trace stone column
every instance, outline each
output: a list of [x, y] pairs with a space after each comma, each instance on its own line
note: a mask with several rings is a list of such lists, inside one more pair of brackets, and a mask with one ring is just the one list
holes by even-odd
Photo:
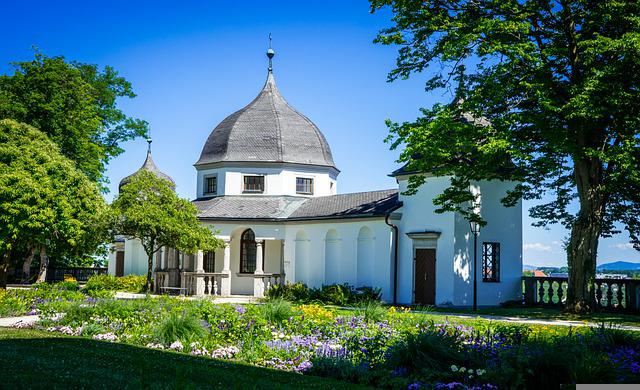
[[[204, 261], [203, 257], [203, 253], [200, 249], [195, 256], [195, 272], [200, 274], [204, 273], [203, 264]], [[204, 295], [205, 288], [204, 279], [203, 277], [196, 277], [196, 295], [200, 296]]]
[[265, 288], [264, 279], [262, 276], [264, 274], [262, 262], [263, 254], [263, 241], [256, 241], [256, 267], [254, 273], [254, 290], [254, 296], [260, 298], [264, 297]]
[[221, 273], [223, 274], [221, 279], [220, 294], [222, 296], [227, 296], [231, 295], [231, 275], [230, 264], [231, 258], [230, 245], [231, 245], [230, 241], [226, 241], [225, 243], [223, 261], [223, 268]]

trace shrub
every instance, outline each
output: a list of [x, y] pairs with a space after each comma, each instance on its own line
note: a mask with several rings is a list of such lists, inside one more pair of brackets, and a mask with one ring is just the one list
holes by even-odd
[[155, 336], [163, 343], [167, 344], [179, 340], [184, 341], [193, 340], [199, 337], [203, 337], [206, 333], [201, 324], [201, 321], [193, 315], [187, 314], [180, 315], [176, 313], [172, 313], [155, 328]]
[[267, 299], [274, 299], [278, 298], [293, 302], [299, 302], [303, 303], [309, 301], [309, 290], [306, 285], [300, 282], [292, 283], [287, 282], [286, 284], [282, 285], [273, 284], [267, 291], [266, 294]]
[[403, 369], [412, 372], [425, 369], [436, 371], [449, 371], [452, 364], [457, 365], [462, 365], [465, 361], [457, 334], [451, 334], [439, 331], [432, 327], [430, 327], [419, 333], [408, 333], [395, 345], [391, 348], [388, 361], [393, 369]]
[[85, 336], [92, 336], [98, 334], [104, 333], [106, 332], [104, 327], [98, 324], [94, 323], [90, 323], [82, 327], [82, 335]]
[[112, 275], [95, 275], [89, 278], [85, 286], [85, 291], [93, 296], [93, 292], [98, 291], [121, 291], [137, 293], [143, 291], [146, 281], [146, 277], [141, 275], [130, 275], [121, 277], [117, 277]]
[[272, 285], [266, 293], [267, 299], [283, 299], [291, 302], [304, 303], [322, 303], [343, 306], [351, 304], [357, 304], [374, 301], [380, 302], [381, 296], [381, 288], [363, 287], [355, 288], [348, 284], [339, 284], [325, 285], [320, 288], [309, 289], [305, 284], [298, 282], [296, 283], [287, 283], [283, 285]]
[[289, 319], [293, 315], [293, 311], [290, 303], [284, 300], [279, 298], [275, 298], [264, 303], [261, 307], [261, 313], [264, 319], [273, 324], [279, 324]]
[[375, 301], [369, 301], [358, 304], [356, 311], [357, 315], [363, 316], [367, 322], [378, 322], [385, 318], [387, 311], [379, 302]]

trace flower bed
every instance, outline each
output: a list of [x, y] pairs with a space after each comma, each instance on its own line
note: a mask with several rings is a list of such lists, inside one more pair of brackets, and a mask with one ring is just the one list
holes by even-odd
[[51, 312], [38, 326], [48, 330], [111, 342], [119, 342], [208, 358], [235, 360], [274, 369], [328, 377], [380, 387], [417, 389], [424, 388], [473, 389], [558, 387], [561, 383], [591, 383], [636, 382], [640, 380], [640, 346], [638, 338], [632, 333], [603, 328], [599, 329], [519, 326], [485, 322], [467, 323], [434, 322], [428, 315], [411, 313], [401, 308], [370, 308], [354, 311], [343, 311], [312, 304], [292, 305], [284, 301], [276, 300], [260, 305], [217, 305], [208, 300], [186, 300], [164, 297], [163, 298], [125, 301], [101, 299], [94, 302], [75, 302], [66, 307], [66, 315], [56, 320]]

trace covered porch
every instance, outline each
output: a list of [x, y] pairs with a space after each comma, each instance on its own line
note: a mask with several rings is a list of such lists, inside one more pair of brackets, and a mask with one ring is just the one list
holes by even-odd
[[217, 236], [224, 241], [224, 247], [214, 252], [199, 251], [194, 254], [184, 254], [170, 248], [163, 248], [156, 257], [155, 284], [156, 293], [166, 293], [173, 292], [194, 296], [251, 296], [261, 298], [272, 285], [284, 283], [284, 239], [273, 234], [248, 227], [236, 228], [229, 236]]

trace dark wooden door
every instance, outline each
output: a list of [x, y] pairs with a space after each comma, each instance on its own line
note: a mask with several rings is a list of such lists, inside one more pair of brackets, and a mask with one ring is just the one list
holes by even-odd
[[414, 286], [415, 304], [430, 305], [435, 305], [435, 297], [436, 253], [435, 249], [415, 249], [415, 281]]
[[116, 265], [115, 270], [116, 276], [124, 276], [124, 251], [117, 251], [116, 254]]

